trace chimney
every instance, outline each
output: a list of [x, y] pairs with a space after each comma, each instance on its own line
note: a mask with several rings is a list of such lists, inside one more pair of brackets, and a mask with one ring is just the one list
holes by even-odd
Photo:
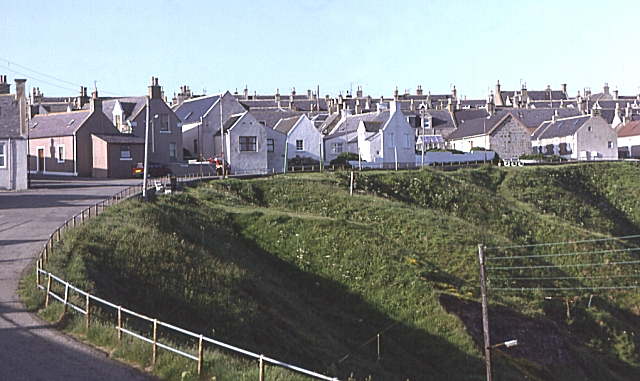
[[410, 109], [411, 111], [415, 111], [415, 106], [414, 99], [411, 99], [410, 104]]
[[421, 85], [418, 85], [416, 91], [416, 95], [421, 96], [423, 96], [423, 91]]
[[369, 95], [366, 97], [365, 104], [365, 109], [369, 110], [371, 109], [371, 105], [372, 99]]
[[76, 105], [78, 109], [82, 109], [84, 105], [88, 103], [89, 102], [89, 98], [87, 95], [87, 88], [81, 86], [80, 89], [80, 94], [78, 98], [76, 100]]
[[496, 106], [504, 106], [504, 102], [501, 96], [501, 86], [499, 82], [499, 80], [497, 80], [495, 88], [495, 95], [496, 93], [495, 102]]
[[[27, 112], [26, 108], [25, 87], [26, 79], [14, 79], [16, 87], [16, 93], [15, 98], [19, 105], [19, 109], [20, 115], [19, 119], [20, 127], [20, 133], [23, 137], [27, 135], [27, 124], [26, 120]], [[6, 76], [4, 76], [2, 81], [6, 82]]]
[[567, 95], [567, 84], [561, 84], [561, 89], [564, 94]]
[[609, 87], [608, 83], [605, 83], [604, 86], [603, 90], [604, 94], [609, 94]]
[[355, 107], [355, 114], [361, 114], [362, 112], [361, 101], [358, 97], [356, 100]]
[[247, 100], [248, 100], [248, 88], [246, 84], [243, 91], [244, 99]]
[[149, 95], [150, 99], [162, 99], [162, 90], [158, 83], [158, 78], [152, 77], [151, 78], [151, 84], [149, 87]]
[[399, 97], [398, 87], [396, 86], [395, 90], [394, 91], [394, 100], [397, 101], [398, 101]]
[[452, 98], [448, 98], [447, 109], [453, 116], [454, 110], [454, 105], [452, 101]]
[[455, 85], [453, 85], [452, 90], [452, 97], [453, 99], [457, 99], [457, 91]]
[[309, 88], [307, 91], [307, 98], [310, 100], [312, 100], [312, 92]]
[[6, 76], [0, 76], [0, 94], [10, 94], [10, 84], [7, 83], [7, 79]]
[[357, 98], [361, 98], [363, 97], [363, 93], [361, 85], [360, 87], [359, 85], [357, 89], [356, 96]]
[[617, 100], [619, 99], [618, 96], [618, 91], [616, 88], [613, 92], [613, 100]]
[[95, 88], [93, 94], [92, 92], [92, 97], [90, 101], [90, 112], [92, 113], [102, 111], [102, 100], [98, 97], [98, 93], [97, 88]]
[[401, 111], [401, 103], [397, 101], [393, 101], [391, 102], [390, 103], [390, 107], [391, 115]]
[[279, 106], [280, 98], [279, 89], [277, 88], [276, 87], [275, 97], [275, 101], [279, 103], [278, 104]]
[[292, 87], [291, 94], [291, 98], [294, 99], [292, 98], [296, 96], [296, 94], [295, 87]]
[[493, 116], [495, 111], [495, 105], [493, 101], [493, 93], [491, 93], [487, 100], [486, 105], [487, 112], [488, 112], [490, 116]]

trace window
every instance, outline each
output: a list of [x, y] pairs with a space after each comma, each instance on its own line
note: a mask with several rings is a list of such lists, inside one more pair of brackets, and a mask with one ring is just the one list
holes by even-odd
[[6, 168], [6, 143], [2, 142], [1, 144], [0, 142], [0, 168]]
[[267, 139], [267, 151], [270, 152], [274, 152], [274, 139]]
[[410, 148], [410, 135], [408, 134], [404, 134], [404, 148], [406, 149]]
[[343, 152], [343, 144], [341, 143], [331, 143], [331, 152], [334, 154], [339, 154]]
[[120, 159], [123, 160], [131, 160], [131, 147], [127, 145], [122, 145], [120, 148]]
[[590, 132], [591, 130], [592, 132], [592, 126], [588, 126], [587, 130]]
[[394, 148], [394, 135], [393, 133], [389, 133], [387, 136], [388, 140], [387, 141], [387, 148]]
[[65, 149], [64, 145], [58, 145], [56, 148], [56, 158], [58, 163], [64, 163], [65, 161]]
[[167, 114], [161, 114], [160, 117], [160, 123], [161, 121], [160, 128], [160, 132], [170, 132], [169, 127], [169, 115]]
[[296, 151], [304, 151], [304, 140], [296, 140]]
[[177, 152], [176, 143], [170, 143], [169, 146], [169, 155], [170, 159], [176, 159], [177, 155]]
[[613, 141], [608, 141], [608, 148], [611, 148], [609, 149], [613, 148]]
[[239, 150], [242, 151], [257, 151], [257, 137], [253, 136], [240, 136], [239, 139]]

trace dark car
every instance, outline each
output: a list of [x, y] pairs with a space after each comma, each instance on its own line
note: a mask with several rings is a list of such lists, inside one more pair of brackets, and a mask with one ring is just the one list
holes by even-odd
[[[165, 165], [161, 163], [150, 162], [148, 165], [148, 177], [152, 178], [159, 177], [163, 177], [171, 174], [171, 169]], [[138, 163], [132, 170], [132, 174], [134, 178], [142, 178], [144, 174], [144, 167], [143, 163]]]

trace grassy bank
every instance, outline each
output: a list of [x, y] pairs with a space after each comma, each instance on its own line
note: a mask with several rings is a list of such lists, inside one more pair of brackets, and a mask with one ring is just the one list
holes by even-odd
[[[435, 171], [365, 172], [356, 174], [354, 196], [349, 196], [348, 173], [276, 176], [272, 179], [216, 181], [178, 195], [159, 197], [155, 203], [127, 202], [115, 207], [69, 234], [55, 251], [48, 269], [79, 287], [131, 309], [255, 352], [333, 376], [380, 380], [484, 380], [484, 361], [481, 350], [477, 244], [495, 247], [596, 239], [612, 236], [639, 234], [640, 169], [630, 164], [604, 164], [504, 169], [492, 167], [448, 173]], [[491, 292], [491, 330], [496, 341], [518, 338], [520, 347], [494, 351], [494, 374], [503, 380], [632, 379], [639, 366], [636, 332], [640, 326], [637, 290], [620, 291], [512, 292]], [[212, 349], [207, 360], [207, 374], [219, 380], [249, 378], [257, 366]], [[569, 269], [562, 274], [576, 279], [545, 281], [544, 286], [600, 285], [625, 271], [635, 271], [632, 266], [617, 270], [609, 268]], [[637, 241], [613, 242], [585, 242], [571, 249], [588, 251], [637, 247]], [[488, 251], [489, 256], [555, 253], [561, 249], [544, 247]], [[564, 266], [584, 260], [561, 256], [545, 258], [544, 263]], [[621, 251], [607, 260], [630, 262], [637, 258], [635, 251]], [[181, 379], [182, 371], [163, 372], [168, 379]], [[149, 366], [147, 355], [136, 356], [140, 367]], [[284, 372], [275, 379], [288, 380], [298, 377]], [[41, 307], [42, 297], [35, 296], [32, 305]], [[148, 346], [140, 344], [135, 353], [144, 353]], [[59, 311], [41, 311], [55, 319]], [[193, 364], [175, 368], [192, 372]], [[231, 364], [224, 370], [212, 368], [223, 363]], [[514, 283], [494, 281], [493, 287]], [[541, 285], [517, 283], [518, 288]]]

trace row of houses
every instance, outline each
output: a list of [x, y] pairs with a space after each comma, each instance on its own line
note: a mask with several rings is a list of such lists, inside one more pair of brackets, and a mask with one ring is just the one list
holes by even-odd
[[[195, 95], [186, 85], [168, 102], [157, 78], [152, 78], [146, 96], [112, 98], [99, 96], [96, 88], [89, 97], [84, 87], [76, 98], [47, 98], [36, 88], [25, 97], [24, 80], [16, 80], [16, 94], [11, 96], [5, 76], [0, 78], [0, 119], [2, 123], [2, 140], [0, 146], [0, 179], [7, 177], [10, 170], [1, 171], [3, 162], [15, 172], [24, 167], [25, 172], [71, 176], [129, 177], [133, 166], [144, 158], [145, 133], [148, 128], [149, 160], [172, 165], [175, 171], [188, 170], [190, 163], [223, 156], [231, 166], [232, 173], [282, 172], [286, 162], [300, 158], [312, 161], [331, 161], [343, 152], [352, 152], [366, 162], [381, 164], [398, 163], [415, 165], [423, 148], [450, 148], [462, 151], [471, 151], [479, 147], [495, 151], [504, 159], [514, 159], [523, 154], [539, 153], [577, 159], [613, 159], [619, 157], [637, 157], [640, 153], [636, 119], [640, 119], [640, 97], [627, 97], [611, 94], [606, 83], [602, 93], [594, 94], [588, 89], [572, 98], [567, 93], [565, 84], [561, 90], [528, 91], [525, 85], [517, 91], [504, 91], [498, 83], [487, 100], [468, 99], [458, 96], [454, 85], [450, 94], [424, 94], [420, 85], [414, 95], [396, 90], [391, 98], [365, 96], [360, 86], [354, 94], [320, 97], [320, 88], [298, 95], [293, 88], [291, 94], [251, 95], [246, 87], [243, 92]], [[1, 188], [13, 189], [21, 187], [16, 180], [3, 181]], [[8, 165], [11, 154], [16, 156], [16, 164]], [[15, 154], [26, 147], [27, 155]]]

